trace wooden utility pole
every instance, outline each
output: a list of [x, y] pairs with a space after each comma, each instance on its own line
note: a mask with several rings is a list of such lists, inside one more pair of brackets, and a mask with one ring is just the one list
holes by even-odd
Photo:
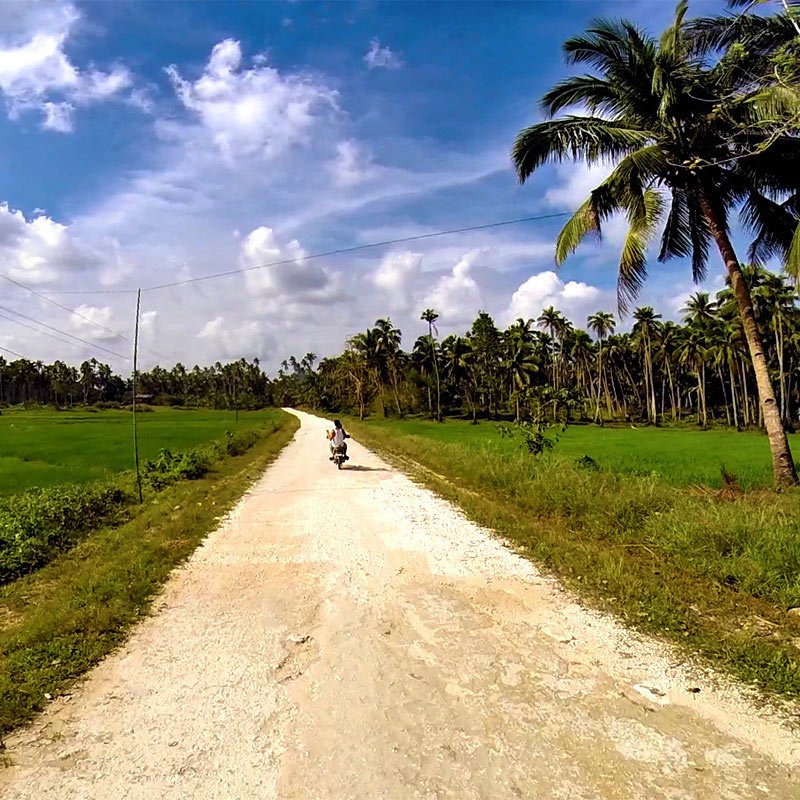
[[137, 383], [138, 357], [138, 342], [141, 289], [137, 289], [137, 294], [133, 356], [132, 391], [133, 445], [134, 443], [134, 456], [139, 500], [140, 504], [143, 502], [142, 488], [139, 463], [136, 403]]

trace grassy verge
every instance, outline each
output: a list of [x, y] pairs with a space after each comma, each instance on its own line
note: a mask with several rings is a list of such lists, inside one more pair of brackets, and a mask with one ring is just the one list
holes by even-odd
[[673, 486], [653, 476], [624, 475], [592, 466], [583, 468], [573, 459], [557, 453], [538, 459], [521, 450], [497, 449], [493, 430], [485, 425], [486, 446], [443, 440], [432, 424], [428, 435], [414, 423], [352, 420], [347, 427], [355, 437], [387, 456], [441, 495], [459, 504], [472, 519], [499, 532], [517, 545], [520, 551], [562, 578], [564, 582], [592, 605], [612, 612], [637, 629], [664, 636], [728, 672], [771, 693], [800, 700], [800, 619], [786, 611], [800, 605], [800, 490], [778, 493], [764, 489], [730, 498]]
[[0, 588], [0, 733], [29, 719], [47, 701], [46, 695], [56, 696], [125, 639], [130, 627], [148, 611], [150, 602], [175, 566], [185, 560], [225, 513], [292, 437], [299, 424], [295, 418], [284, 414], [282, 427], [259, 439], [247, 452], [221, 460], [201, 479], [177, 482], [148, 499], [137, 515], [122, 526], [95, 530], [71, 549], [38, 571]]

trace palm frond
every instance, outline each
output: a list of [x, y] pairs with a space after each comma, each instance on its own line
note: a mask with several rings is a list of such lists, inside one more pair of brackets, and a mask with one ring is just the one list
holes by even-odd
[[609, 81], [590, 75], [581, 75], [568, 78], [560, 82], [543, 96], [540, 105], [548, 115], [552, 116], [564, 108], [582, 104], [593, 113], [600, 111], [614, 111], [619, 110], [621, 104], [619, 94], [615, 88]]
[[734, 18], [724, 15], [694, 19], [686, 23], [685, 27], [687, 48], [692, 55], [701, 56], [725, 49], [735, 43], [743, 43], [751, 55], [767, 55], [796, 38], [797, 33], [790, 19], [783, 14], [763, 16], [743, 14]]
[[798, 224], [786, 256], [785, 267], [786, 271], [797, 284], [800, 280], [800, 224]]
[[702, 212], [699, 199], [694, 192], [688, 192], [688, 200], [689, 234], [692, 245], [692, 274], [694, 282], [700, 282], [706, 277], [709, 246], [711, 241], [711, 233], [706, 216]]
[[582, 159], [591, 164], [604, 159], [616, 159], [648, 143], [652, 136], [646, 131], [637, 130], [615, 122], [595, 117], [568, 116], [560, 119], [545, 121], [522, 130], [515, 141], [511, 154], [520, 182], [524, 182], [536, 168], [549, 161], [560, 161], [565, 158]]
[[748, 256], [750, 260], [760, 263], [764, 263], [773, 257], [785, 257], [789, 252], [797, 226], [797, 219], [789, 212], [784, 204], [780, 204], [757, 192], [752, 192], [743, 205], [740, 217], [755, 237], [749, 249]]
[[635, 212], [629, 214], [630, 226], [623, 249], [619, 266], [617, 289], [618, 306], [620, 314], [626, 313], [629, 301], [635, 299], [647, 275], [646, 256], [648, 246], [657, 231], [663, 213], [663, 197], [658, 191], [648, 190], [643, 193], [642, 202], [646, 212], [643, 216]]
[[557, 238], [555, 258], [556, 264], [560, 267], [569, 255], [575, 251], [580, 243], [589, 233], [593, 232], [600, 236], [601, 232], [600, 218], [592, 196], [590, 196], [563, 227]]
[[672, 257], [689, 257], [692, 252], [692, 242], [689, 229], [689, 211], [686, 193], [681, 188], [674, 188], [672, 192], [672, 200], [670, 209], [662, 236], [660, 253], [658, 259], [661, 263]]

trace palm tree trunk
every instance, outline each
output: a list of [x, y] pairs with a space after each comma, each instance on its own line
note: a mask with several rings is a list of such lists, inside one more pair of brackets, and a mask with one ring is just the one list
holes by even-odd
[[731, 424], [731, 419], [727, 390], [725, 384], [722, 370], [721, 366], [717, 366], [717, 370], [720, 381], [723, 394], [724, 404], [727, 422], [730, 427]]
[[703, 428], [707, 427], [708, 422], [707, 417], [706, 390], [706, 372], [705, 363], [701, 363], [701, 387], [703, 423]]
[[798, 484], [797, 474], [769, 375], [767, 363], [760, 334], [756, 324], [751, 295], [726, 229], [721, 223], [712, 204], [706, 197], [702, 195], [701, 200], [703, 211], [729, 274], [733, 291], [737, 299], [755, 374], [761, 408], [772, 455], [774, 478], [778, 486], [789, 486]]
[[740, 366], [741, 380], [743, 395], [743, 410], [744, 424], [749, 425], [751, 420], [750, 413], [749, 396], [747, 382], [746, 363], [743, 356], [740, 360]]
[[728, 363], [733, 410], [734, 425], [739, 429], [739, 421], [738, 416], [736, 394], [735, 377], [732, 363], [729, 359]]
[[782, 421], [786, 422], [787, 418], [786, 409], [786, 400], [784, 362], [783, 333], [782, 327], [781, 312], [778, 310], [778, 326], [775, 331], [776, 347], [779, 369], [780, 407], [780, 414]]

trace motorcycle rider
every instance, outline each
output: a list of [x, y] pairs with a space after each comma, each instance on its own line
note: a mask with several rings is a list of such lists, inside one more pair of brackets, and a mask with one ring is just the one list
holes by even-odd
[[333, 429], [328, 431], [327, 436], [328, 436], [331, 455], [329, 460], [333, 460], [333, 453], [337, 448], [341, 448], [345, 455], [345, 460], [349, 460], [349, 456], [347, 456], [347, 445], [345, 439], [350, 438], [344, 429], [340, 420], [336, 419], [333, 423]]

